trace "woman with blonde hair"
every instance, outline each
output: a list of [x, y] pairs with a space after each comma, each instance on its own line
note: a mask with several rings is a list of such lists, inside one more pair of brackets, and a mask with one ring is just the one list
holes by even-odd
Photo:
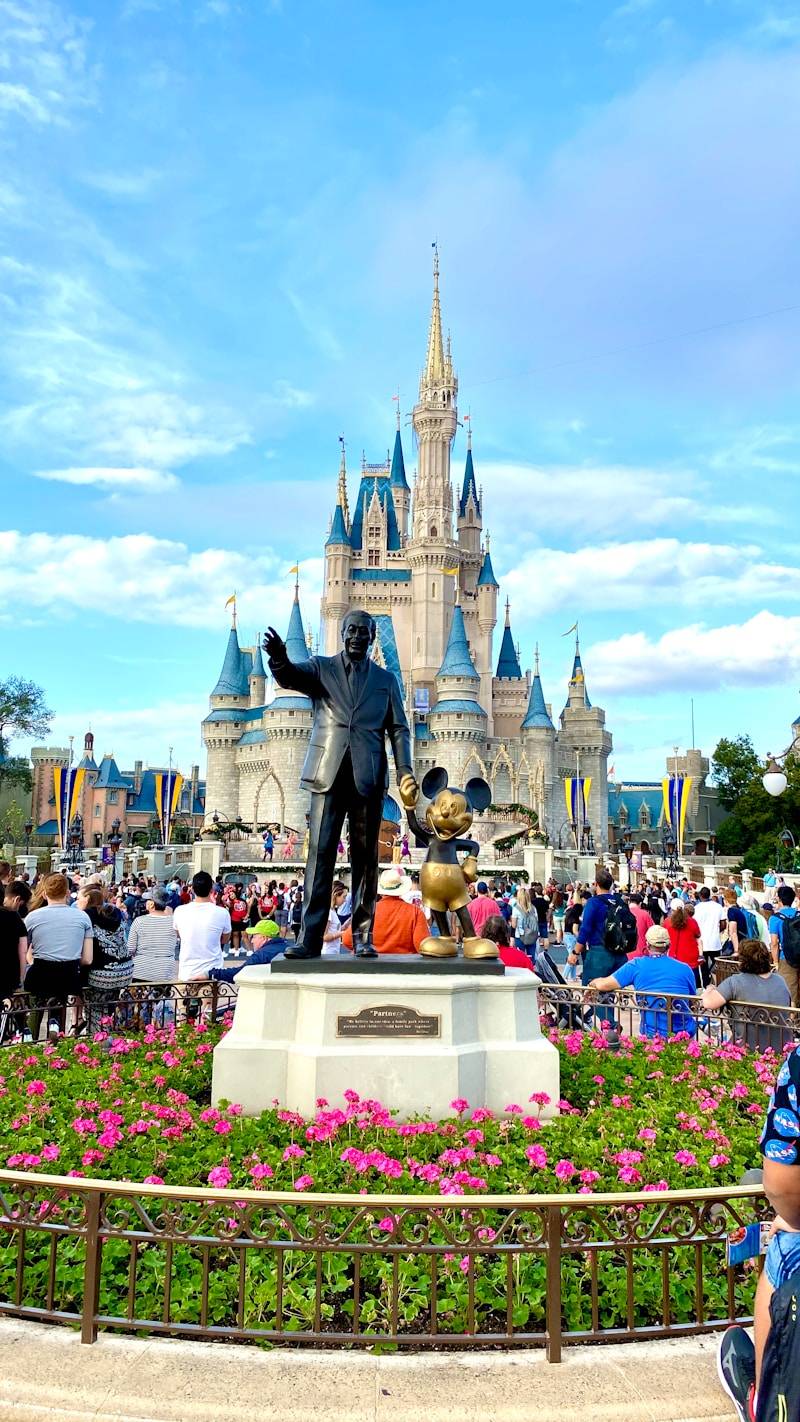
[[[29, 964], [24, 983], [25, 990], [32, 995], [39, 1009], [47, 1002], [58, 1008], [64, 1008], [69, 997], [78, 997], [81, 993], [80, 966], [92, 963], [94, 931], [91, 920], [82, 909], [71, 904], [69, 882], [63, 873], [50, 873], [43, 877], [37, 898], [41, 906], [32, 907], [24, 921], [29, 941], [28, 957]], [[41, 1011], [31, 1014], [31, 1032], [37, 1038], [42, 1015]], [[58, 1031], [63, 1025], [62, 1012], [51, 1016], [50, 1027]]]
[[533, 957], [538, 939], [539, 929], [538, 913], [533, 906], [529, 890], [524, 884], [520, 884], [517, 888], [511, 916], [511, 926], [514, 937], [514, 947], [527, 952]]

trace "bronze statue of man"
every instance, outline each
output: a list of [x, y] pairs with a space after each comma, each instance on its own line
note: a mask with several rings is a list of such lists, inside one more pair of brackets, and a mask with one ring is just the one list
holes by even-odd
[[375, 956], [369, 937], [377, 893], [378, 839], [388, 772], [385, 736], [391, 741], [402, 803], [415, 804], [418, 790], [412, 767], [410, 732], [397, 679], [368, 656], [377, 631], [374, 620], [366, 611], [350, 610], [341, 622], [342, 652], [332, 657], [314, 656], [300, 663], [290, 662], [284, 641], [271, 627], [262, 642], [275, 680], [280, 687], [311, 697], [315, 707], [310, 743], [301, 775], [301, 786], [311, 792], [309, 839], [300, 939], [284, 953], [287, 958], [315, 958], [320, 956], [330, 908], [337, 849], [345, 817], [349, 822], [352, 879], [352, 921], [354, 949], [358, 956]]

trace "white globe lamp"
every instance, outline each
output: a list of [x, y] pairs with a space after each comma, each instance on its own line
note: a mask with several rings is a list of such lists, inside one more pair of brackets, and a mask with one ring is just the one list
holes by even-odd
[[769, 756], [766, 770], [762, 778], [762, 783], [767, 793], [774, 797], [780, 796], [786, 790], [788, 783], [787, 774], [775, 759]]

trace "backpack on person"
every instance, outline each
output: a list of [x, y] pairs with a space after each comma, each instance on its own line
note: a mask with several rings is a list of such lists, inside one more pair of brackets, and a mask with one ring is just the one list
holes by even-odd
[[638, 938], [638, 931], [636, 921], [629, 908], [621, 898], [609, 896], [604, 936], [604, 948], [613, 955], [620, 956], [636, 950]]
[[800, 913], [795, 912], [790, 917], [780, 912], [777, 916], [783, 923], [780, 938], [783, 956], [787, 964], [794, 968], [800, 968]]
[[128, 949], [122, 924], [110, 929], [95, 923], [93, 927], [94, 939], [94, 950], [91, 968], [98, 969], [107, 968], [117, 963], [130, 961], [131, 956]]
[[520, 915], [517, 924], [516, 935], [525, 947], [530, 947], [537, 943], [539, 936], [539, 919], [536, 911], [531, 910]]
[[746, 926], [746, 938], [760, 940], [760, 934], [757, 921], [756, 916], [752, 910], [745, 908], [740, 905], [740, 912], [744, 915]]

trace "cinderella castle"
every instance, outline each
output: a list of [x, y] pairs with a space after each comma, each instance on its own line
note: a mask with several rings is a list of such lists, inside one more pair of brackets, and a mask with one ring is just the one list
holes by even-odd
[[[326, 543], [320, 650], [331, 655], [340, 649], [340, 620], [351, 607], [366, 608], [377, 622], [374, 656], [400, 680], [412, 730], [417, 777], [436, 764], [446, 767], [453, 785], [479, 774], [491, 783], [494, 806], [525, 805], [536, 812], [539, 824], [556, 843], [568, 819], [563, 780], [576, 776], [590, 780], [585, 818], [599, 850], [608, 839], [607, 762], [612, 743], [603, 711], [589, 701], [578, 642], [562, 708], [555, 717], [541, 681], [537, 651], [533, 671], [523, 671], [507, 599], [497, 657], [494, 650], [500, 589], [491, 563], [489, 530], [484, 528], [482, 491], [476, 480], [470, 429], [460, 490], [454, 495], [450, 457], [458, 424], [458, 385], [448, 340], [443, 341], [437, 253], [434, 258], [433, 296], [426, 355], [412, 418], [418, 469], [408, 485], [398, 409], [393, 451], [378, 465], [362, 461], [357, 493], [351, 504], [343, 444], [336, 501]], [[207, 751], [206, 816], [255, 824], [274, 822], [303, 829], [309, 799], [298, 785], [313, 718], [309, 699], [280, 691], [267, 701], [267, 678], [260, 648], [241, 648], [234, 622], [202, 732]], [[285, 641], [293, 661], [310, 656], [297, 589]], [[387, 817], [391, 818], [397, 789], [391, 784]]]

